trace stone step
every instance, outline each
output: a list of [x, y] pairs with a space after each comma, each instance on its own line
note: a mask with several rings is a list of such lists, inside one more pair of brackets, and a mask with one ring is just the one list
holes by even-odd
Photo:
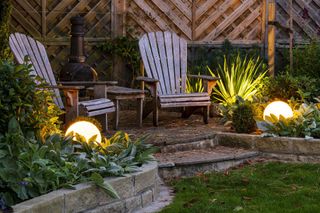
[[170, 179], [180, 177], [190, 177], [195, 175], [199, 173], [215, 171], [222, 171], [238, 165], [259, 156], [259, 152], [242, 149], [238, 148], [233, 148], [220, 146], [216, 146], [211, 149], [199, 149], [184, 151], [169, 152], [161, 153], [157, 153], [155, 156], [159, 163], [159, 175], [164, 179]]
[[180, 138], [178, 137], [174, 139], [172, 139], [166, 143], [156, 143], [155, 145], [159, 147], [162, 153], [176, 152], [193, 150], [206, 149], [212, 149], [219, 145], [219, 143], [217, 139], [216, 138], [216, 134], [206, 134], [208, 135], [203, 135], [190, 137], [186, 138]]

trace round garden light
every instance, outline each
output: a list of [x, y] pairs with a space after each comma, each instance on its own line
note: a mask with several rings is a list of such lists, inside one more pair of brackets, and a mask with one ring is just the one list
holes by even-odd
[[101, 142], [102, 138], [101, 139], [101, 134], [99, 130], [93, 123], [86, 121], [80, 121], [76, 122], [69, 127], [66, 132], [66, 135], [69, 135], [72, 131], [74, 136], [76, 133], [84, 137], [86, 140], [88, 142], [90, 138], [91, 138], [96, 135], [97, 135], [96, 141], [99, 143]]
[[280, 116], [281, 115], [286, 118], [289, 118], [293, 116], [293, 112], [290, 106], [286, 103], [282, 101], [277, 101], [270, 103], [265, 109], [263, 115], [264, 120], [266, 116], [270, 116], [272, 114], [279, 118]]

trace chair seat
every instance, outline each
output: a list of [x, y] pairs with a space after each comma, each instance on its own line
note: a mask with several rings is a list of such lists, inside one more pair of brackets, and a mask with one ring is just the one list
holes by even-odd
[[187, 94], [183, 93], [185, 94], [177, 94], [163, 95], [159, 96], [160, 106], [161, 108], [178, 107], [197, 106], [208, 106], [211, 104], [210, 97], [207, 93], [193, 93]]
[[103, 114], [116, 111], [115, 110], [115, 106], [114, 103], [110, 100], [108, 99], [103, 98], [99, 99], [96, 99], [87, 101], [79, 102], [79, 114], [85, 116], [89, 116], [89, 117]]

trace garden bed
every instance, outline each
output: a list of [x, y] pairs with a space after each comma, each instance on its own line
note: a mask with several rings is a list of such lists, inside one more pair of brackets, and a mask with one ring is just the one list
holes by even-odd
[[117, 192], [121, 199], [114, 199], [109, 196], [101, 189], [89, 183], [79, 184], [75, 186], [75, 190], [64, 189], [58, 190], [18, 204], [13, 206], [14, 212], [26, 213], [27, 212], [39, 213], [46, 212], [80, 212], [84, 211], [89, 212], [127, 212], [144, 207], [154, 201], [157, 197], [159, 193], [159, 188], [157, 164], [155, 161], [142, 166], [141, 171], [120, 177], [105, 178], [105, 181], [111, 185]]

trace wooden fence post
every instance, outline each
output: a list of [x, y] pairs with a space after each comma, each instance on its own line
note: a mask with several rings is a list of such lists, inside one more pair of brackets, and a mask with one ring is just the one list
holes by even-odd
[[269, 0], [268, 5], [268, 20], [269, 24], [268, 25], [268, 58], [269, 72], [270, 76], [274, 76], [275, 72], [275, 63], [276, 45], [275, 41], [276, 35], [276, 28], [274, 24], [276, 19], [276, 4], [275, 0]]
[[[111, 35], [112, 39], [113, 39], [120, 36], [125, 36], [125, 18], [126, 4], [126, 0], [112, 0], [111, 5]], [[113, 80], [117, 80], [119, 83], [119, 85], [125, 85], [127, 80], [126, 77], [125, 72], [126, 68], [123, 60], [118, 56], [114, 56], [113, 59], [113, 71], [112, 76]]]
[[111, 24], [112, 38], [114, 38], [118, 36], [124, 36], [125, 34], [125, 19], [126, 1], [124, 0], [112, 0], [111, 10], [112, 16]]
[[266, 48], [267, 50], [267, 5], [267, 0], [263, 0], [262, 4], [261, 13], [262, 18], [261, 19], [261, 44], [262, 42], [261, 49], [261, 57], [266, 58], [267, 58], [267, 53]]
[[47, 19], [46, 21], [47, 12], [46, 14], [47, 8], [47, 2], [46, 0], [42, 0], [41, 3], [41, 12], [42, 20], [41, 18], [42, 32], [42, 41], [46, 41], [47, 25]]
[[192, 13], [192, 24], [191, 29], [192, 27], [192, 33], [191, 38], [192, 36], [192, 41], [196, 40], [195, 39], [195, 37], [196, 33], [195, 35], [196, 23], [196, 1], [194, 0], [192, 0], [192, 9], [191, 7]]

